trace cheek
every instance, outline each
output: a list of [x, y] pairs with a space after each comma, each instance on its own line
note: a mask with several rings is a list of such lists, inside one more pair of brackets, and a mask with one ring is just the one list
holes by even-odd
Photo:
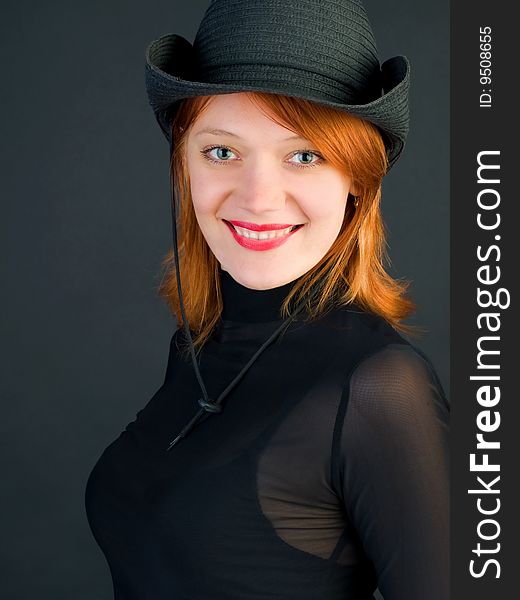
[[325, 226], [333, 227], [336, 221], [342, 222], [346, 207], [346, 201], [348, 193], [348, 187], [345, 181], [334, 173], [334, 174], [315, 179], [309, 178], [302, 187], [300, 196], [301, 200], [300, 205], [302, 209], [307, 215], [310, 221]]
[[300, 208], [305, 213], [311, 224], [321, 228], [330, 229], [340, 226], [343, 220], [346, 208], [346, 200], [340, 192], [333, 193], [325, 188], [320, 190], [320, 194], [313, 196], [308, 194], [305, 202], [300, 202]]
[[200, 170], [194, 169], [189, 171], [190, 175], [190, 189], [193, 205], [195, 212], [198, 216], [205, 216], [214, 214], [218, 207], [218, 203], [219, 194], [214, 182], [207, 174]]

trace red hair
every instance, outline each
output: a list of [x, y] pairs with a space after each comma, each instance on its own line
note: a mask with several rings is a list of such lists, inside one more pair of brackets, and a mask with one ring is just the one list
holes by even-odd
[[[380, 315], [397, 330], [410, 333], [416, 329], [401, 322], [415, 310], [415, 305], [406, 293], [410, 283], [392, 278], [385, 270], [384, 263], [387, 259], [385, 232], [380, 206], [382, 179], [388, 168], [386, 152], [380, 132], [375, 125], [345, 112], [302, 99], [261, 92], [244, 92], [272, 120], [311, 141], [327, 162], [349, 176], [357, 191], [357, 203], [347, 202], [343, 223], [339, 234], [325, 256], [296, 283], [282, 305], [282, 316], [288, 316], [293, 302], [306, 301], [310, 318], [317, 318], [331, 303], [345, 305], [355, 302], [367, 311]], [[189, 130], [212, 97], [204, 96], [182, 100], [172, 122], [174, 149], [170, 172], [173, 194], [178, 206], [177, 223], [181, 279], [185, 311], [195, 348], [200, 348], [219, 320], [222, 310], [218, 262], [206, 242], [197, 222], [191, 199], [189, 179], [185, 158], [185, 145]], [[164, 274], [158, 291], [182, 327], [182, 319], [177, 289], [174, 255], [171, 249], [162, 263]], [[319, 296], [311, 304], [309, 291], [318, 286]]]

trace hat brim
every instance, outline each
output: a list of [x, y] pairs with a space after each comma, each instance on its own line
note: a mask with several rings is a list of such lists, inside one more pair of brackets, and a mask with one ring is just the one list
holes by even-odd
[[145, 83], [149, 101], [158, 122], [166, 138], [170, 141], [170, 126], [175, 110], [175, 104], [179, 101], [191, 97], [216, 95], [249, 91], [270, 92], [310, 100], [322, 105], [341, 110], [362, 118], [376, 125], [382, 133], [387, 151], [389, 168], [397, 161], [404, 147], [409, 125], [409, 115], [408, 98], [410, 79], [410, 64], [407, 57], [400, 55], [387, 60], [381, 65], [382, 83], [382, 95], [373, 101], [363, 104], [347, 104], [327, 100], [304, 93], [288, 93], [283, 82], [256, 86], [246, 82], [242, 84], [218, 84], [188, 79], [192, 66], [192, 55], [193, 47], [189, 41], [177, 34], [167, 34], [151, 42], [146, 50]]

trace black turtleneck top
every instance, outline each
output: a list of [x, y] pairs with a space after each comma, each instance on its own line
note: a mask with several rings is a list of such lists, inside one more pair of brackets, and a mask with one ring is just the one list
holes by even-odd
[[[86, 510], [91, 529], [107, 560], [112, 575], [115, 600], [368, 600], [378, 586], [385, 600], [445, 600], [449, 598], [448, 423], [449, 406], [429, 360], [382, 319], [352, 305], [334, 308], [314, 322], [298, 316], [278, 340], [264, 351], [223, 403], [223, 411], [205, 419], [168, 452], [166, 447], [199, 409], [200, 390], [191, 361], [178, 353], [183, 330], [173, 333], [164, 382], [136, 417], [102, 453], [86, 484]], [[221, 270], [224, 316], [197, 358], [210, 399], [218, 396], [283, 320], [278, 311], [293, 283], [269, 290], [252, 290], [241, 285]]]

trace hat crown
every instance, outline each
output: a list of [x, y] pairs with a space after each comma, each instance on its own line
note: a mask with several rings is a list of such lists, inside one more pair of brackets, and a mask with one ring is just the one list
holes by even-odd
[[305, 85], [310, 98], [353, 104], [370, 102], [381, 95], [381, 73], [375, 40], [367, 14], [360, 0], [286, 0], [282, 3], [278, 0], [213, 0], [207, 9], [198, 29], [193, 46], [194, 80], [223, 84], [248, 84], [253, 87], [269, 86], [274, 89], [278, 78], [280, 89], [290, 95], [292, 83], [300, 89]]

